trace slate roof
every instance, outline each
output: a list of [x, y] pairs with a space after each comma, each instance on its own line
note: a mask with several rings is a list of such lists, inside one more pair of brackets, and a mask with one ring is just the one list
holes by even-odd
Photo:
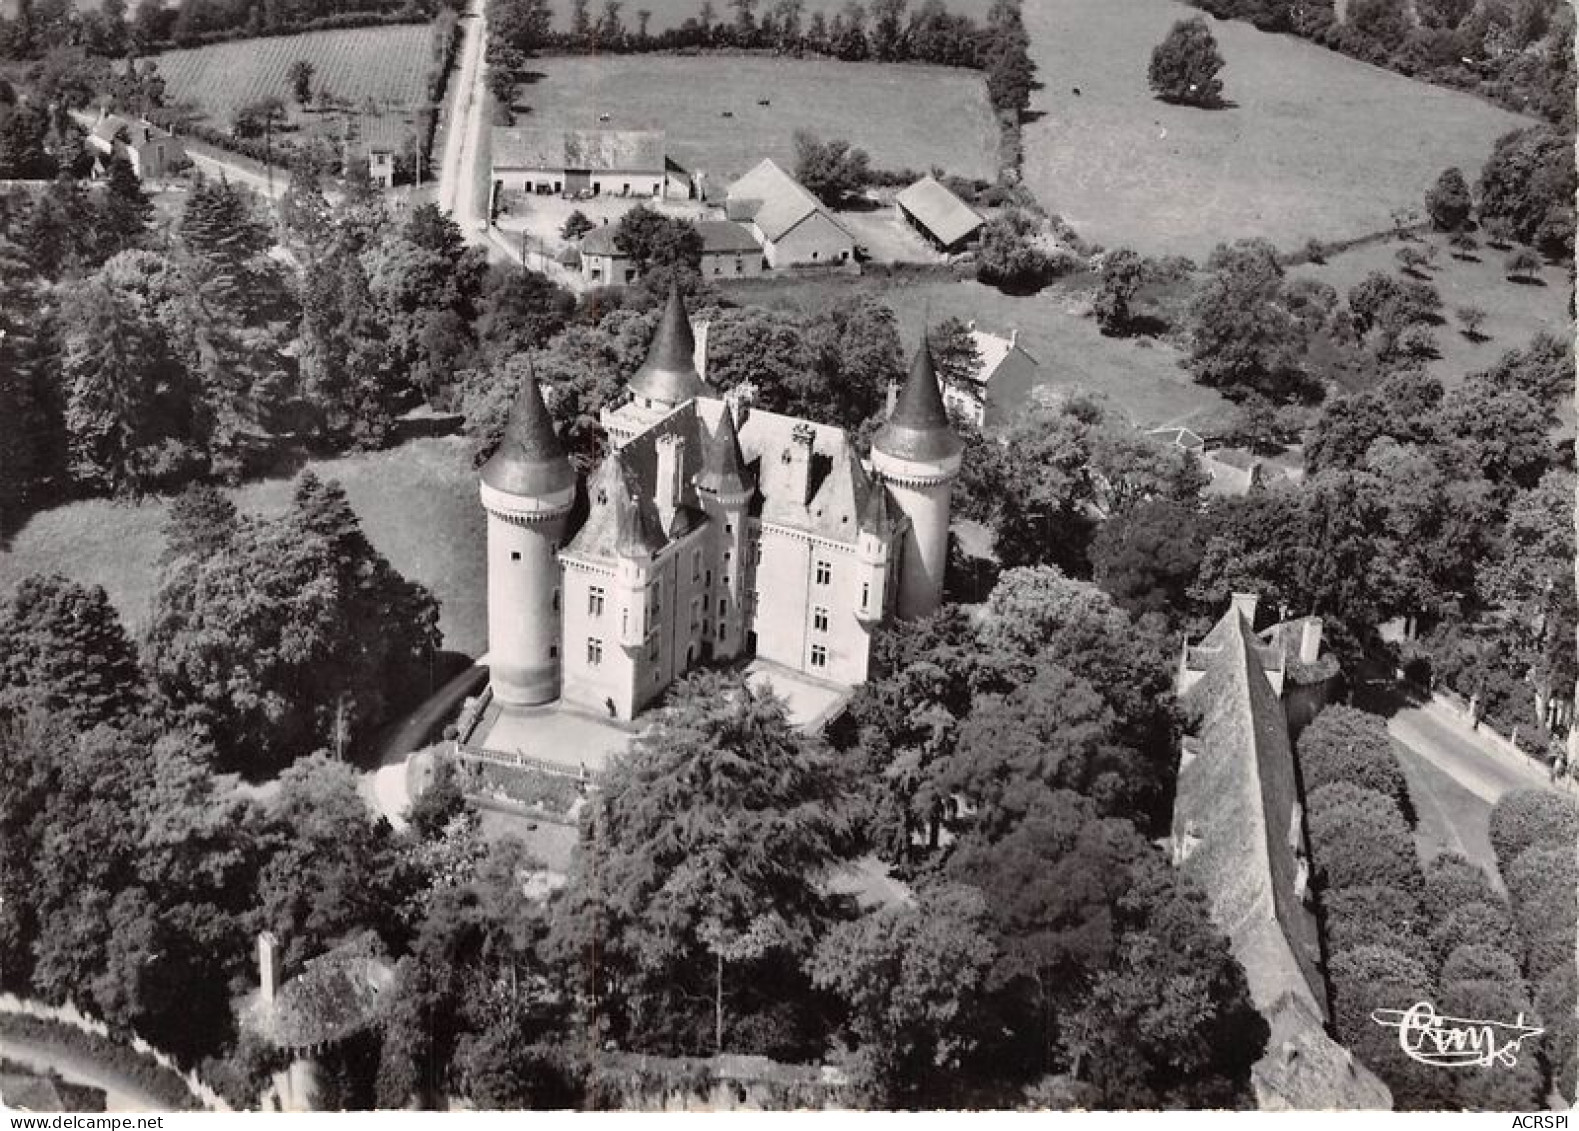
[[1201, 720], [1191, 752], [1181, 761], [1173, 818], [1174, 842], [1190, 845], [1181, 866], [1209, 896], [1214, 918], [1224, 930], [1245, 971], [1256, 1007], [1265, 1014], [1288, 992], [1303, 998], [1318, 1015], [1326, 1016], [1326, 989], [1318, 968], [1319, 942], [1314, 914], [1294, 893], [1303, 839], [1292, 820], [1298, 797], [1292, 748], [1282, 705], [1264, 671], [1265, 660], [1249, 623], [1232, 607], [1210, 634], [1218, 650], [1208, 658], [1204, 675], [1183, 694], [1183, 701]]
[[498, 491], [517, 496], [538, 496], [556, 493], [574, 485], [575, 473], [558, 435], [535, 376], [530, 373], [511, 409], [499, 448], [483, 467], [481, 474], [483, 482]]
[[1266, 1014], [1271, 1027], [1265, 1054], [1251, 1069], [1252, 1084], [1260, 1110], [1279, 1111], [1350, 1110], [1390, 1110], [1393, 1097], [1384, 1083], [1325, 1032], [1321, 1019], [1301, 997], [1287, 993]]
[[696, 396], [705, 395], [709, 390], [695, 365], [695, 340], [685, 305], [676, 288], [672, 287], [645, 361], [629, 381], [630, 390], [636, 395], [675, 405]]
[[961, 453], [964, 444], [952, 427], [944, 405], [929, 345], [923, 337], [902, 390], [890, 415], [873, 440], [873, 449], [904, 460], [922, 461], [946, 459]]
[[817, 198], [769, 158], [764, 160], [728, 187], [726, 212], [730, 220], [753, 220], [768, 241], [777, 241], [813, 214], [821, 213], [842, 232], [848, 233]]
[[[567, 548], [568, 553], [590, 557], [611, 557], [654, 553], [707, 520], [695, 487], [699, 478], [705, 485], [720, 469], [708, 467], [729, 409], [724, 401], [706, 397], [691, 399], [633, 438], [605, 461], [589, 491], [589, 514]], [[865, 470], [844, 430], [752, 408], [736, 430], [742, 486], [756, 486], [752, 510], [762, 521], [812, 533], [832, 541], [854, 544], [864, 528], [892, 532], [892, 517], [881, 485]], [[672, 434], [683, 438], [682, 496], [667, 531], [655, 506], [658, 438]], [[797, 429], [810, 429], [812, 438], [808, 499], [803, 501], [791, 488], [786, 455]]]
[[966, 238], [984, 224], [984, 219], [938, 180], [928, 175], [900, 192], [895, 198], [897, 203], [917, 222], [923, 226], [942, 243], [950, 246]]
[[585, 234], [580, 241], [580, 251], [585, 255], [624, 256], [615, 243], [615, 225], [604, 224]]
[[1039, 378], [1039, 362], [1018, 343], [1017, 337], [1007, 337], [972, 329], [971, 337], [981, 359], [981, 367], [974, 379], [982, 386], [985, 403], [983, 424], [990, 426], [1008, 422], [1023, 408]]
[[142, 148], [154, 140], [171, 136], [168, 132], [142, 119], [133, 119], [117, 114], [108, 114], [95, 124], [89, 135], [90, 139], [99, 143], [98, 148], [107, 151], [111, 149], [117, 135], [124, 129], [127, 144], [134, 148]]
[[281, 1049], [304, 1050], [340, 1041], [378, 1024], [389, 1004], [389, 991], [395, 979], [393, 967], [377, 953], [377, 939], [369, 932], [306, 962], [301, 973], [279, 987], [273, 1003], [264, 1002], [260, 993], [253, 993], [244, 1010], [244, 1017], [253, 1029]]
[[665, 134], [661, 131], [595, 130], [495, 127], [492, 136], [492, 163], [494, 168], [562, 170], [588, 170], [596, 172], [643, 172], [662, 173], [665, 169]]
[[734, 495], [744, 491], [751, 481], [740, 446], [733, 413], [727, 406], [706, 444], [702, 469], [695, 480], [698, 486], [717, 493]]
[[699, 220], [694, 225], [702, 239], [703, 253], [726, 254], [732, 252], [756, 252], [760, 250], [756, 240], [747, 228], [738, 223], [728, 220]]

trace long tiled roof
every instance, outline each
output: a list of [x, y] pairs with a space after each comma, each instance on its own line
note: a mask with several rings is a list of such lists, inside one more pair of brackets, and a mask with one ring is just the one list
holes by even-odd
[[1290, 831], [1297, 794], [1293, 756], [1282, 706], [1264, 671], [1264, 657], [1248, 624], [1237, 609], [1230, 609], [1211, 635], [1217, 650], [1208, 656], [1204, 675], [1182, 696], [1186, 705], [1199, 713], [1201, 721], [1193, 754], [1184, 758], [1178, 778], [1173, 821], [1175, 838], [1192, 845], [1181, 867], [1207, 892], [1215, 918], [1227, 934], [1247, 975], [1253, 999], [1264, 1013], [1287, 992], [1303, 997], [1318, 1013], [1325, 1015], [1325, 988], [1317, 967], [1319, 944], [1313, 913], [1294, 894], [1300, 842]]
[[729, 220], [699, 220], [694, 224], [702, 240], [703, 253], [755, 252], [759, 249], [756, 240], [743, 225]]
[[281, 1049], [302, 1050], [336, 1042], [378, 1024], [389, 1004], [389, 991], [395, 980], [393, 967], [376, 953], [376, 941], [369, 933], [306, 962], [301, 973], [279, 987], [272, 1005], [254, 993], [244, 1012], [251, 1026]]
[[777, 241], [811, 215], [821, 212], [837, 229], [845, 230], [816, 197], [770, 159], [765, 159], [727, 188], [728, 214], [731, 220], [752, 219], [767, 240]]
[[633, 131], [495, 127], [492, 133], [492, 163], [495, 168], [560, 170], [588, 170], [598, 172], [662, 172], [665, 168], [665, 134], [661, 131]]
[[951, 245], [966, 237], [983, 225], [983, 218], [934, 177], [928, 175], [897, 194], [896, 201], [900, 206], [944, 244]]

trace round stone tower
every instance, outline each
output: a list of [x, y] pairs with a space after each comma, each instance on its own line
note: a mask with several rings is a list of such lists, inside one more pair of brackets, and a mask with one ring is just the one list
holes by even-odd
[[500, 448], [481, 470], [480, 497], [488, 516], [488, 610], [491, 683], [495, 697], [505, 705], [537, 705], [558, 698], [560, 683], [559, 551], [575, 496], [576, 474], [558, 437], [534, 375], [530, 376], [512, 408]]
[[902, 545], [897, 603], [901, 619], [918, 619], [934, 613], [941, 604], [948, 549], [951, 483], [959, 472], [963, 442], [952, 427], [943, 402], [929, 346], [924, 337], [903, 387], [886, 422], [873, 439], [871, 464], [888, 488], [895, 507], [908, 521]]

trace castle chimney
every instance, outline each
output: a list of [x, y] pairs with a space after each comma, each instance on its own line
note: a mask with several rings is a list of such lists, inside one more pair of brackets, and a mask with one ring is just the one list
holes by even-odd
[[257, 938], [257, 952], [262, 1002], [268, 1004], [273, 1004], [281, 981], [280, 956], [277, 937], [271, 932], [265, 930]]
[[1232, 598], [1232, 606], [1235, 611], [1244, 617], [1252, 629], [1254, 629], [1258, 600], [1258, 595], [1253, 593], [1233, 593]]
[[1018, 329], [1016, 328], [1011, 329], [1009, 341], [1011, 349], [1017, 347], [1018, 333]]
[[656, 444], [657, 463], [654, 501], [667, 531], [670, 519], [680, 504], [683, 492], [684, 454], [685, 442], [682, 435], [671, 433], [658, 437]]
[[785, 449], [782, 457], [787, 469], [785, 488], [789, 497], [801, 506], [810, 502], [810, 472], [815, 433], [810, 425], [803, 422], [796, 425], [792, 432], [790, 445]]
[[1318, 662], [1323, 632], [1323, 623], [1320, 617], [1308, 617], [1303, 621], [1299, 653], [1300, 662], [1306, 664], [1313, 664]]
[[897, 382], [890, 381], [887, 386], [886, 390], [885, 405], [885, 417], [892, 416], [896, 405], [899, 392], [899, 386]]

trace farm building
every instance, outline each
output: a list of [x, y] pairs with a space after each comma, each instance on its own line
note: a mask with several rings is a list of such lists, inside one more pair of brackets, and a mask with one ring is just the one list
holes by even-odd
[[492, 167], [495, 193], [574, 195], [580, 194], [675, 198], [684, 198], [690, 195], [690, 179], [665, 156], [665, 134], [661, 131], [582, 130], [496, 127], [492, 136]]
[[359, 124], [357, 137], [347, 142], [346, 160], [364, 156], [367, 162], [369, 179], [377, 188], [388, 189], [394, 186], [397, 156], [407, 145], [410, 128], [397, 117], [380, 115], [367, 119]]
[[726, 213], [728, 220], [749, 223], [769, 267], [775, 268], [812, 264], [840, 264], [854, 261], [856, 240], [813, 195], [770, 159], [766, 159], [727, 188]]
[[948, 407], [979, 427], [992, 427], [1010, 420], [1029, 400], [1039, 376], [1038, 362], [1018, 344], [1018, 331], [1013, 331], [1006, 337], [978, 329], [973, 322], [970, 326], [970, 336], [982, 363], [973, 377], [974, 390], [948, 385], [942, 390]]
[[[693, 223], [702, 240], [701, 275], [711, 278], [755, 277], [763, 271], [763, 255], [753, 235], [742, 225], [726, 220], [704, 220]], [[584, 236], [580, 246], [582, 276], [588, 283], [601, 284], [633, 283], [639, 275], [629, 258], [614, 243], [614, 226], [606, 224]]]
[[936, 249], [945, 253], [954, 253], [963, 250], [984, 224], [984, 219], [938, 180], [928, 175], [899, 193], [895, 201], [896, 214]]
[[100, 117], [88, 133], [87, 144], [96, 155], [96, 171], [102, 172], [110, 159], [116, 155], [125, 156], [138, 180], [162, 180], [172, 175], [186, 163], [184, 145], [170, 133], [142, 119], [132, 119], [102, 111]]

